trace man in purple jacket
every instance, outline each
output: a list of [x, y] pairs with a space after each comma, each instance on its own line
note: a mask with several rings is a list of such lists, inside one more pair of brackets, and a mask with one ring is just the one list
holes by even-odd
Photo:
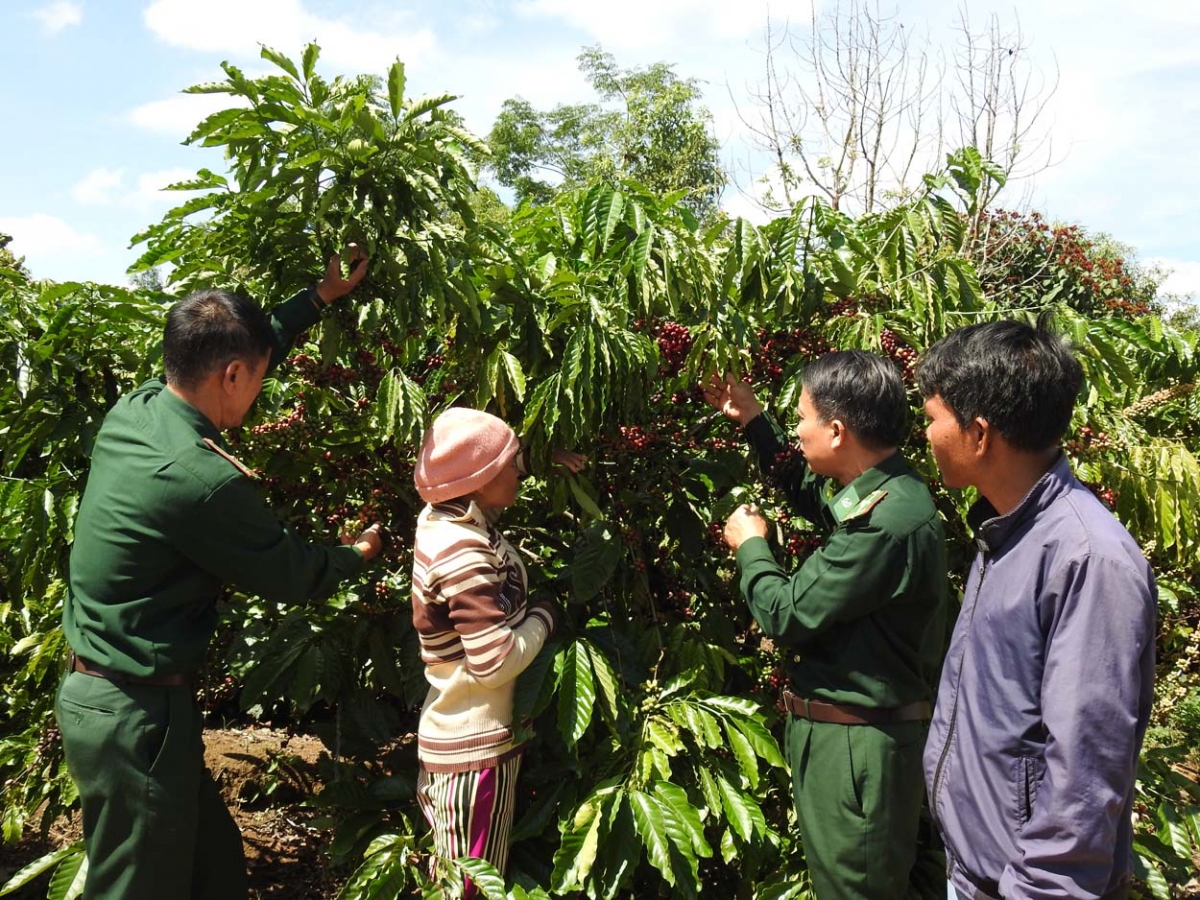
[[1135, 540], [1073, 474], [1059, 446], [1083, 380], [1080, 365], [1062, 341], [1042, 326], [1003, 321], [961, 328], [933, 345], [921, 360], [918, 377], [929, 421], [927, 435], [947, 488], [977, 487], [980, 497], [968, 515], [978, 548], [943, 671], [924, 758], [929, 802], [945, 842], [951, 900], [1113, 900], [1129, 896], [1131, 863], [1131, 816], [1137, 760], [1152, 704], [1156, 605], [1153, 575]]

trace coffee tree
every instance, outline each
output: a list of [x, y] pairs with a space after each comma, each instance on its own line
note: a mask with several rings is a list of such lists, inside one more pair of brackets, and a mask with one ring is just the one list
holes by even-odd
[[[834, 347], [861, 347], [893, 357], [909, 381], [921, 349], [959, 324], [1002, 315], [1032, 315], [1058, 298], [1027, 290], [1018, 303], [975, 253], [971, 205], [984, 180], [1004, 177], [971, 150], [956, 154], [901, 206], [855, 219], [811, 199], [764, 226], [720, 217], [698, 221], [685, 190], [663, 196], [622, 178], [568, 190], [504, 219], [478, 216], [472, 162], [487, 149], [461, 127], [447, 96], [409, 98], [399, 61], [383, 79], [325, 79], [316, 72], [319, 50], [309, 45], [298, 62], [264, 49], [279, 72], [252, 79], [227, 64], [225, 80], [191, 90], [230, 95], [231, 107], [202, 121], [188, 141], [224, 151], [228, 172], [203, 171], [173, 189], [194, 194], [139, 236], [142, 270], [169, 263], [169, 291], [237, 286], [268, 303], [315, 279], [324, 256], [353, 241], [369, 251], [372, 265], [357, 298], [331, 309], [265, 385], [256, 418], [232, 438], [280, 516], [313, 539], [332, 541], [343, 527], [382, 518], [395, 537], [381, 565], [336, 597], [295, 609], [236, 594], [227, 599], [206, 701], [226, 714], [280, 717], [316, 730], [330, 749], [313, 802], [336, 828], [331, 858], [354, 868], [344, 898], [392, 897], [406, 888], [442, 896], [428, 869], [431, 843], [413, 797], [417, 759], [410, 739], [426, 689], [408, 598], [412, 525], [421, 506], [411, 480], [416, 445], [431, 416], [456, 402], [493, 410], [518, 428], [544, 468], [552, 447], [574, 447], [592, 458], [585, 475], [533, 477], [504, 527], [528, 561], [532, 592], [559, 603], [565, 624], [518, 685], [518, 718], [529, 737], [508, 884], [478, 860], [445, 861], [492, 897], [694, 896], [707, 887], [741, 898], [809, 897], [802, 850], [794, 833], [776, 702], [786, 662], [746, 614], [717, 524], [745, 496], [774, 509], [779, 552], [798, 563], [819, 543], [752, 468], [737, 432], [703, 403], [695, 385], [716, 370], [748, 375], [784, 421], [795, 407], [803, 365]], [[51, 816], [74, 801], [50, 728], [67, 544], [91, 440], [108, 405], [153, 369], [164, 298], [151, 292], [37, 283], [13, 264], [0, 270], [4, 347], [0, 632], [6, 738], [0, 742], [6, 840], [15, 840], [36, 808]], [[1088, 383], [1067, 447], [1081, 473], [1137, 536], [1161, 575], [1163, 627], [1159, 705], [1140, 787], [1138, 865], [1147, 893], [1165, 898], [1184, 881], [1200, 841], [1200, 793], [1188, 767], [1187, 705], [1196, 693], [1200, 469], [1189, 448], [1195, 437], [1196, 335], [1166, 326], [1135, 291], [1128, 305], [1061, 307], [1057, 319], [1082, 356]], [[968, 501], [939, 487], [915, 417], [908, 454], [934, 485], [961, 579], [971, 552], [961, 517]], [[931, 854], [913, 875], [915, 896], [944, 893], [942, 869]]]

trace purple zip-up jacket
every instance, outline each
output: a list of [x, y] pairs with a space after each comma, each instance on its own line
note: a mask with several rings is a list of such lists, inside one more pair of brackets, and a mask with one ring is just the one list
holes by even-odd
[[1010, 514], [1001, 516], [983, 499], [968, 514], [978, 546], [943, 671], [924, 757], [931, 809], [946, 843], [949, 878], [961, 898], [1014, 900], [1117, 900], [1129, 892], [1132, 832], [1131, 815], [1137, 762], [1153, 696], [1156, 595], [1152, 571], [1134, 540], [1110, 512], [1074, 476], [1062, 456]]

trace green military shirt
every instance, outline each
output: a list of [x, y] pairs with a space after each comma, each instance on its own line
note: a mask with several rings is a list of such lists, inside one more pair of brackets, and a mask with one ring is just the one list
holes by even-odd
[[[280, 524], [257, 491], [249, 472], [234, 459], [211, 421], [156, 378], [121, 398], [108, 414], [95, 442], [89, 476], [76, 523], [63, 625], [69, 645], [86, 660], [138, 678], [190, 672], [200, 666], [216, 623], [215, 603], [220, 587], [227, 584], [274, 601], [295, 602], [328, 594], [343, 579], [362, 568], [362, 554], [352, 546], [322, 546], [306, 542]], [[270, 363], [272, 368], [284, 358], [296, 334], [319, 320], [321, 302], [310, 289], [277, 306], [269, 316], [276, 337]]]
[[[737, 553], [743, 593], [758, 624], [794, 658], [790, 673], [793, 689], [801, 697], [879, 708], [895, 707], [930, 698], [937, 681], [948, 598], [947, 561], [943, 525], [924, 482], [897, 453], [833, 494], [830, 481], [805, 467], [793, 483], [784, 486], [798, 513], [830, 531], [827, 541], [790, 576], [776, 561], [766, 540], [755, 536], [743, 542]], [[752, 420], [744, 429], [766, 475], [785, 446], [783, 432], [765, 413]]]

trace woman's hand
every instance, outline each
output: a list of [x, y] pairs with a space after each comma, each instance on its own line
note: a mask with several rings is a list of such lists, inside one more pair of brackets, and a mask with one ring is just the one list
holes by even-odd
[[563, 450], [554, 450], [551, 458], [554, 465], [562, 467], [573, 473], [577, 473], [581, 471], [588, 462], [588, 457], [582, 454]]

